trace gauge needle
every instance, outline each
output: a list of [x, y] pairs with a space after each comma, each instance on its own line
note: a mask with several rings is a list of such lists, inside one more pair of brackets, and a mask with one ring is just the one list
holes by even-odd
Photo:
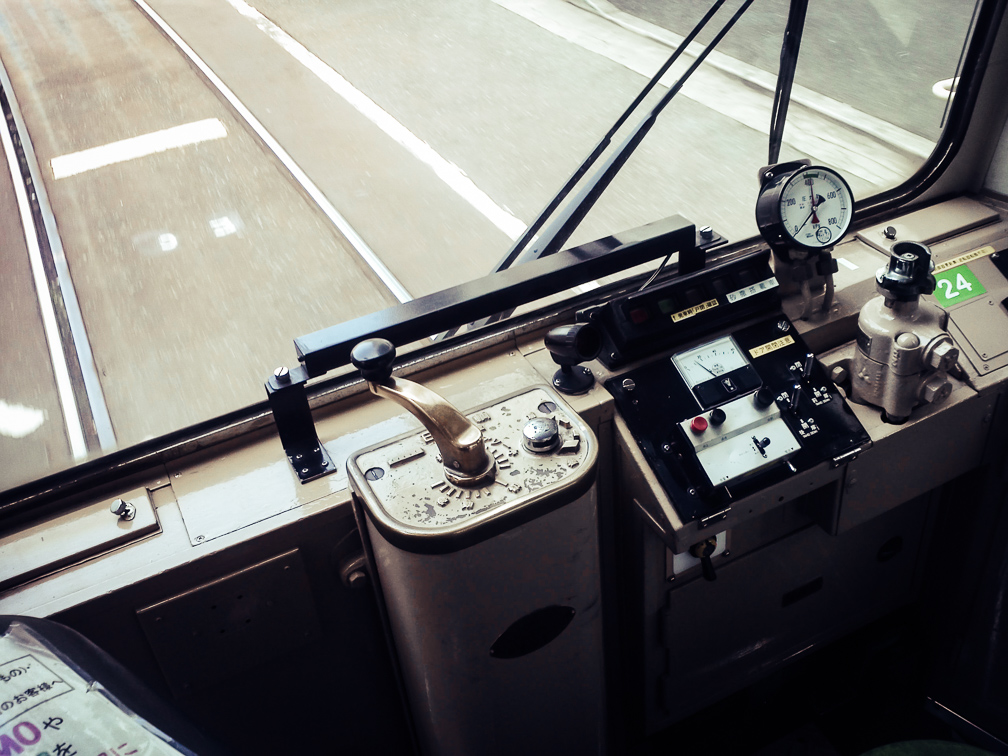
[[[795, 234], [797, 235], [801, 230], [805, 226], [809, 220], [815, 216], [815, 207], [813, 203], [813, 208], [803, 223], [796, 229]], [[818, 223], [818, 218], [816, 217], [815, 223]]]
[[699, 358], [697, 358], [696, 361], [699, 365], [711, 375], [714, 377], [717, 377], [716, 374], [705, 365], [701, 362]]
[[811, 217], [814, 224], [818, 225], [820, 221], [819, 220], [816, 213], [816, 209], [818, 204], [816, 200], [817, 199], [814, 190], [813, 182], [810, 179], [811, 204], [812, 208], [812, 212]]

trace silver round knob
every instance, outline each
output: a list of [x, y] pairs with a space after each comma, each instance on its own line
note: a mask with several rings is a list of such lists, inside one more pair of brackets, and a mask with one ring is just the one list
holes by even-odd
[[523, 431], [523, 444], [526, 450], [535, 453], [543, 454], [551, 452], [560, 444], [560, 436], [558, 424], [554, 419], [545, 417], [536, 417], [525, 424]]

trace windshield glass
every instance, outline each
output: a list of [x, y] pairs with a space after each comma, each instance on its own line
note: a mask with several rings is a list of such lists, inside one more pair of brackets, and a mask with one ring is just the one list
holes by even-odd
[[[488, 274], [708, 8], [703, 2], [642, 0], [421, 0], [417, 2], [296, 0], [0, 0], [0, 42], [7, 123], [0, 186], [0, 248], [3, 264], [2, 393], [0, 397], [0, 490], [262, 401], [264, 380], [275, 367], [295, 362], [292, 338]], [[861, 0], [838, 4], [811, 0], [780, 159], [808, 158], [843, 172], [858, 199], [899, 184], [925, 160], [935, 143], [973, 8], [965, 3]], [[678, 213], [735, 241], [755, 235], [756, 171], [767, 162], [767, 135], [788, 2], [758, 0], [688, 82], [570, 240], [573, 245]], [[728, 2], [689, 50], [695, 55], [739, 6]], [[687, 53], [647, 100], [653, 104], [693, 59]]]

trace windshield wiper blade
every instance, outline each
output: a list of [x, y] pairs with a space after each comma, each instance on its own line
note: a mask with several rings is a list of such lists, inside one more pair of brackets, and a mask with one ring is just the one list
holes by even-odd
[[792, 0], [787, 23], [782, 41], [779, 70], [772, 111], [769, 135], [769, 166], [778, 162], [800, 47], [809, 0]]
[[646, 135], [664, 109], [678, 93], [686, 82], [755, 0], [746, 0], [687, 69], [652, 109], [638, 124], [602, 166], [587, 182], [577, 195], [546, 229], [529, 254], [522, 256], [532, 259], [552, 254], [558, 251], [578, 226]]
[[611, 139], [688, 47], [725, 2], [725, 0], [717, 0], [676, 48], [619, 118], [614, 123], [557, 194], [553, 197], [523, 234], [512, 246], [496, 266], [493, 273], [509, 268], [517, 259], [535, 235], [611, 143]]
[[[694, 61], [610, 156], [603, 166], [587, 181], [577, 195], [546, 229], [535, 245], [507, 256], [508, 264], [512, 265], [516, 262], [526, 262], [556, 253], [567, 241], [656, 121], [658, 116], [677, 94], [685, 83], [755, 0], [746, 0], [701, 52]], [[470, 329], [498, 322], [510, 315], [512, 311], [506, 311], [469, 325]], [[720, 6], [720, 0], [694, 30], [693, 37]], [[436, 341], [454, 336], [461, 328], [455, 328], [431, 338]], [[685, 39], [673, 55], [673, 60], [686, 47]], [[585, 165], [585, 170], [571, 178], [570, 187], [588, 169]], [[551, 207], [559, 204], [563, 196], [550, 203]], [[544, 211], [537, 223], [550, 214]], [[533, 234], [526, 232], [521, 241], [527, 236], [531, 240]], [[565, 185], [565, 194], [570, 191]], [[625, 113], [622, 120], [630, 115]]]

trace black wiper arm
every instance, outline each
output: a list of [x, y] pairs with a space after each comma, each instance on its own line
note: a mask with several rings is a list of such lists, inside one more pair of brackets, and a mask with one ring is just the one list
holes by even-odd
[[666, 61], [585, 159], [557, 194], [546, 206], [532, 223], [498, 263], [493, 272], [497, 272], [508, 268], [512, 265], [543, 225], [610, 144], [612, 138], [666, 73], [725, 2], [725, 0], [717, 0], [692, 30], [681, 42]]
[[769, 138], [769, 165], [778, 163], [796, 67], [805, 21], [808, 4], [808, 0], [792, 0], [783, 38], [780, 56], [780, 64], [772, 111]]
[[681, 89], [689, 78], [745, 12], [754, 0], [746, 0], [690, 66], [613, 153], [602, 167], [597, 170], [567, 207], [546, 229], [529, 256], [533, 259], [557, 252], [568, 239], [646, 135], [662, 111]]
[[[601, 153], [618, 126], [613, 128], [551, 203], [496, 268], [497, 273], [518, 261], [527, 262], [559, 251], [646, 135], [662, 111], [681, 89], [684, 84], [755, 0], [746, 0], [695, 60], [607, 160], [584, 185], [577, 195], [546, 229], [533, 248], [521, 249], [534, 235], [535, 231], [555, 209]], [[719, 0], [715, 4], [673, 54], [669, 61], [635, 101], [635, 107], [695, 36], [723, 3]], [[470, 328], [497, 322], [509, 316], [512, 311], [504, 311], [476, 323], [470, 324]], [[455, 328], [432, 338], [439, 340], [453, 336], [460, 328]], [[619, 126], [630, 116], [629, 110], [620, 117]]]

